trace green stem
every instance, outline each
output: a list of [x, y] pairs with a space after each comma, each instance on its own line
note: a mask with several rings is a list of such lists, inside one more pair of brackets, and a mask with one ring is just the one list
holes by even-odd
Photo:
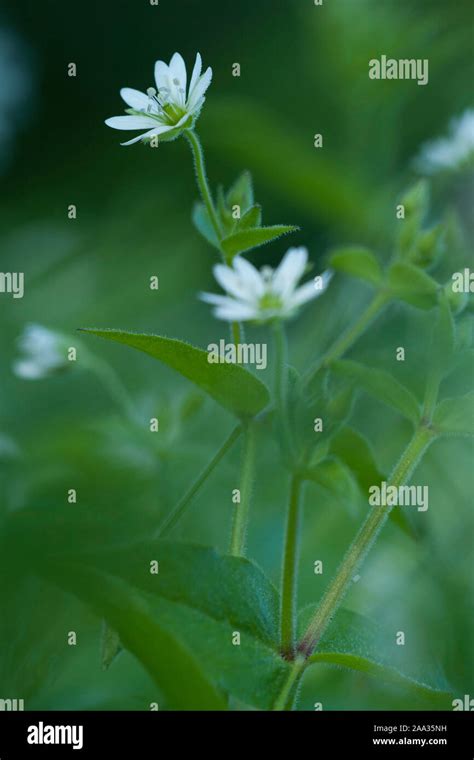
[[302, 487], [302, 480], [296, 474], [292, 479], [290, 489], [290, 496], [287, 521], [282, 576], [281, 609], [281, 647], [283, 655], [288, 658], [293, 657], [296, 640], [297, 586], [297, 575], [299, 555], [299, 540], [301, 516], [301, 510], [300, 499]]
[[182, 498], [165, 519], [157, 532], [157, 536], [161, 538], [167, 536], [171, 531], [187, 509], [188, 505], [229, 449], [231, 448], [242, 432], [242, 426], [239, 424], [231, 433], [222, 445], [213, 458]]
[[292, 437], [288, 413], [287, 395], [288, 381], [288, 350], [285, 330], [281, 321], [277, 321], [274, 326], [275, 348], [275, 400], [278, 417], [278, 429], [280, 433], [282, 448], [288, 458], [291, 462], [292, 456]]
[[131, 421], [136, 421], [136, 411], [133, 403], [127, 391], [116, 373], [110, 365], [98, 357], [94, 357], [90, 364], [90, 368], [100, 380], [111, 397]]
[[376, 294], [366, 309], [355, 323], [346, 329], [330, 348], [305, 374], [304, 379], [308, 385], [322, 367], [327, 367], [334, 361], [338, 359], [349, 350], [359, 337], [364, 333], [380, 312], [390, 300], [390, 296], [385, 292], [381, 291]]
[[192, 130], [186, 130], [184, 133], [190, 145], [193, 154], [195, 170], [197, 182], [202, 199], [207, 209], [208, 215], [219, 243], [221, 242], [222, 236], [218, 218], [207, 179], [205, 167], [204, 155], [198, 135]]
[[[306, 657], [310, 656], [317, 645], [351, 584], [354, 575], [367, 554], [387, 519], [391, 510], [389, 506], [372, 508], [355, 538], [325, 594], [298, 647], [298, 651]], [[403, 485], [411, 476], [422, 456], [434, 438], [434, 432], [429, 428], [424, 426], [417, 429], [393, 471], [389, 481], [389, 485], [398, 486]]]
[[231, 539], [229, 553], [234, 556], [244, 556], [247, 525], [255, 471], [256, 437], [255, 424], [251, 421], [246, 424], [244, 431], [244, 440], [242, 464], [240, 488], [240, 502], [234, 505], [234, 512]]
[[423, 418], [426, 423], [431, 423], [437, 403], [441, 378], [440, 373], [436, 371], [432, 371], [428, 378], [423, 406]]
[[231, 325], [231, 329], [232, 339], [235, 346], [238, 346], [241, 342], [241, 328], [239, 323], [237, 322], [232, 322]]
[[301, 677], [307, 664], [306, 660], [302, 657], [298, 657], [294, 662], [286, 680], [278, 696], [275, 701], [273, 708], [274, 711], [280, 711], [291, 710], [294, 693], [294, 689]]

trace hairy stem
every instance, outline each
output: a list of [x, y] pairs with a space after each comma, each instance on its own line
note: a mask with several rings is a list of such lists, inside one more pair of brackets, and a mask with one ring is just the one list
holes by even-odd
[[247, 525], [253, 486], [255, 471], [256, 437], [256, 431], [254, 422], [249, 421], [244, 429], [244, 440], [241, 475], [240, 490], [240, 499], [239, 503], [234, 504], [234, 512], [230, 546], [229, 553], [234, 556], [244, 556]]
[[283, 563], [282, 576], [281, 607], [281, 647], [283, 655], [289, 659], [293, 657], [296, 640], [297, 590], [297, 574], [299, 555], [299, 540], [301, 516], [301, 502], [302, 481], [296, 474], [292, 479], [290, 489], [290, 496], [287, 520]]
[[218, 218], [207, 179], [205, 167], [204, 155], [198, 135], [192, 130], [186, 130], [184, 133], [190, 145], [193, 154], [196, 177], [199, 190], [218, 241], [220, 243], [222, 236]]
[[277, 321], [274, 326], [275, 350], [275, 384], [274, 388], [276, 409], [278, 417], [277, 424], [284, 453], [291, 461], [292, 455], [292, 437], [289, 420], [287, 399], [288, 383], [288, 349], [286, 336], [282, 321]]
[[[353, 577], [385, 523], [391, 510], [389, 506], [372, 508], [350, 547], [337, 572], [325, 594], [301, 641], [298, 646], [298, 651], [306, 657], [310, 656], [317, 645], [350, 586]], [[408, 481], [423, 455], [434, 438], [434, 432], [428, 427], [422, 426], [416, 430], [411, 440], [403, 453], [390, 478], [389, 484], [398, 487]]]
[[157, 536], [164, 537], [168, 535], [185, 512], [190, 502], [219, 463], [227, 452], [233, 445], [240, 435], [243, 427], [239, 424], [231, 433], [209, 463], [177, 504], [163, 522], [157, 532]]
[[306, 660], [302, 657], [298, 657], [294, 662], [286, 680], [278, 696], [275, 701], [273, 708], [274, 711], [280, 711], [291, 710], [294, 699], [295, 690], [307, 664]]
[[379, 292], [374, 297], [366, 309], [355, 323], [346, 329], [330, 348], [305, 374], [304, 381], [309, 384], [322, 367], [327, 367], [334, 361], [338, 359], [347, 352], [356, 341], [368, 328], [375, 318], [390, 300], [390, 296], [384, 292]]

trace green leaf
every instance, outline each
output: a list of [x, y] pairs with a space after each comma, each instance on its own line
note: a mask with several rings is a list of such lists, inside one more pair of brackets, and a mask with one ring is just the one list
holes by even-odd
[[113, 629], [104, 621], [102, 632], [101, 651], [102, 670], [107, 670], [122, 650], [123, 649], [120, 640], [120, 638], [116, 631]]
[[370, 486], [382, 481], [384, 477], [380, 472], [375, 461], [375, 458], [370, 445], [366, 438], [357, 431], [350, 427], [346, 426], [335, 435], [331, 442], [330, 448], [332, 453], [340, 459], [350, 468], [360, 487], [363, 492], [367, 493]]
[[[385, 682], [394, 684], [406, 690], [416, 698], [439, 708], [451, 709], [452, 695], [445, 684], [439, 685], [431, 674], [432, 666], [425, 664], [424, 668], [413, 672], [411, 664], [406, 664], [406, 647], [397, 647], [388, 643], [393, 641], [393, 635], [383, 630], [365, 617], [346, 609], [340, 609], [318, 645], [317, 650], [310, 658], [311, 663], [322, 662], [344, 667], [361, 672]], [[303, 630], [303, 622], [309, 618], [310, 608], [305, 608], [300, 615]]]
[[[63, 557], [57, 552], [44, 563], [40, 561], [39, 568], [46, 566], [50, 579], [89, 602], [118, 631], [123, 645], [137, 656], [152, 674], [157, 673], [155, 681], [162, 687], [162, 668], [175, 669], [176, 697], [190, 689], [187, 678], [180, 670], [180, 661], [173, 660], [168, 666], [169, 652], [158, 637], [156, 641], [147, 638], [139, 644], [129, 636], [144, 632], [145, 622], [133, 616], [133, 607], [135, 603], [146, 609], [148, 630], [152, 633], [155, 626], [187, 653], [192, 652], [203, 674], [221, 689], [247, 704], [263, 709], [270, 709], [288, 674], [289, 666], [277, 653], [279, 598], [277, 592], [259, 568], [246, 559], [221, 555], [208, 548], [157, 540], [92, 552], [70, 552]], [[123, 621], [109, 612], [109, 582], [126, 590], [127, 598], [122, 601]], [[75, 570], [88, 576], [91, 582], [76, 586]], [[233, 632], [240, 632], [241, 646], [232, 646]], [[128, 631], [128, 598], [132, 599], [132, 620]], [[158, 561], [158, 573], [150, 573], [151, 561]], [[198, 692], [192, 696], [199, 709], [203, 709]], [[88, 586], [99, 587], [100, 598], [95, 598], [96, 589]], [[61, 546], [59, 533], [56, 537], [56, 546]]]
[[369, 249], [353, 247], [349, 248], [339, 249], [333, 252], [330, 257], [330, 266], [336, 270], [352, 276], [360, 278], [369, 282], [374, 285], [379, 285], [382, 281], [383, 276], [381, 267], [375, 255]]
[[183, 710], [226, 710], [226, 701], [205, 673], [191, 646], [186, 646], [178, 640], [162, 621], [154, 608], [153, 601], [146, 595], [138, 593], [134, 588], [122, 580], [70, 562], [63, 562], [58, 564], [47, 563], [43, 567], [43, 572], [53, 583], [74, 594], [90, 606], [99, 616], [103, 616], [111, 627], [116, 630], [124, 647], [135, 655], [151, 675], [158, 687], [165, 694], [169, 708]]
[[334, 457], [329, 457], [309, 468], [304, 472], [305, 478], [337, 496], [346, 506], [350, 506], [355, 495], [354, 488], [354, 481], [348, 468], [341, 461]]
[[403, 416], [416, 425], [420, 419], [420, 407], [417, 400], [413, 394], [386, 371], [377, 369], [349, 360], [340, 360], [332, 363], [331, 369], [344, 375], [363, 387], [369, 394], [395, 409]]
[[421, 309], [431, 309], [437, 304], [440, 287], [438, 283], [424, 271], [411, 264], [403, 262], [396, 262], [390, 268], [388, 274], [388, 286], [393, 296]]
[[450, 435], [474, 435], [474, 390], [462, 396], [455, 398], [448, 398], [440, 402], [435, 412], [433, 419], [433, 423], [436, 430], [443, 434]]
[[233, 364], [213, 364], [208, 362], [208, 353], [185, 342], [156, 335], [135, 333], [126, 331], [110, 329], [82, 328], [82, 331], [123, 344], [144, 352], [164, 363], [192, 381], [224, 407], [241, 417], [254, 416], [268, 404], [269, 394], [265, 385], [241, 365]]
[[227, 206], [224, 191], [221, 185], [219, 186], [217, 192], [217, 212], [221, 223], [221, 227], [224, 229], [225, 235], [229, 235], [233, 230], [235, 228], [236, 222], [232, 215], [231, 209]]
[[277, 225], [275, 226], [250, 228], [236, 232], [223, 240], [221, 244], [224, 251], [229, 261], [237, 254], [247, 251], [265, 244], [277, 239], [282, 236], [297, 230], [297, 227], [288, 225]]
[[260, 205], [256, 204], [249, 209], [245, 214], [243, 214], [237, 226], [239, 231], [246, 230], [252, 228], [260, 227], [262, 220], [262, 211]]
[[250, 172], [244, 171], [238, 178], [228, 191], [226, 199], [227, 206], [231, 209], [235, 205], [240, 206], [241, 211], [241, 215], [245, 214], [254, 203], [254, 199], [252, 178]]
[[193, 224], [199, 232], [209, 243], [220, 251], [220, 245], [210, 219], [206, 208], [203, 203], [196, 203], [193, 208], [192, 217]]

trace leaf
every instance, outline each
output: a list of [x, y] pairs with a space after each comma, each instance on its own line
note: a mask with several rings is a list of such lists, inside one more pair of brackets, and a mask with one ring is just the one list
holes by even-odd
[[[122, 643], [140, 659], [151, 673], [158, 669], [157, 683], [161, 686], [161, 670], [168, 661], [168, 649], [149, 639], [137, 646], [136, 641], [123, 637], [129, 615], [128, 602], [123, 599], [123, 614], [125, 622], [110, 614], [108, 606], [108, 582], [121, 585], [133, 602], [147, 609], [149, 631], [157, 624], [162, 634], [172, 638], [176, 645], [193, 654], [204, 674], [222, 689], [249, 705], [269, 710], [286, 677], [290, 666], [277, 653], [279, 598], [275, 589], [259, 568], [246, 559], [221, 555], [209, 548], [157, 540], [91, 552], [69, 552], [63, 557], [57, 551], [51, 556], [51, 543], [48, 549], [49, 558], [46, 564], [50, 579], [89, 602], [119, 633]], [[189, 690], [188, 678], [177, 668], [174, 680], [178, 683], [178, 693]], [[94, 583], [77, 585], [75, 575], [77, 568], [79, 573], [86, 573]], [[98, 600], [93, 589], [90, 594], [88, 585], [99, 586], [106, 591]], [[143, 629], [142, 621], [134, 619], [131, 624], [132, 632]], [[241, 646], [232, 646], [233, 632], [240, 632]], [[158, 574], [150, 573], [150, 562], [157, 560]], [[56, 538], [56, 546], [61, 546], [59, 534]]]
[[370, 445], [366, 438], [358, 432], [352, 428], [348, 426], [338, 432], [332, 440], [330, 445], [331, 451], [349, 467], [363, 492], [367, 493], [370, 486], [385, 479], [378, 468]]
[[350, 507], [354, 497], [354, 481], [348, 468], [340, 461], [334, 457], [329, 457], [304, 471], [305, 478], [337, 496], [342, 501], [345, 506]]
[[238, 231], [223, 240], [221, 246], [230, 262], [235, 255], [260, 246], [277, 239], [284, 235], [297, 230], [297, 227], [289, 225], [277, 225], [265, 227], [256, 227]]
[[369, 249], [352, 247], [336, 250], [330, 255], [330, 266], [338, 271], [367, 281], [374, 285], [378, 285], [382, 283], [383, 275], [382, 270], [378, 261], [374, 254]]
[[114, 630], [104, 621], [102, 630], [101, 651], [102, 670], [107, 670], [122, 650], [123, 649], [120, 642], [120, 638], [116, 631]]
[[192, 381], [224, 407], [241, 417], [254, 416], [266, 406], [269, 400], [269, 394], [265, 385], [242, 366], [230, 363], [214, 364], [208, 362], [208, 353], [185, 342], [156, 335], [135, 333], [126, 331], [110, 329], [82, 328], [82, 331], [123, 344], [144, 352], [164, 363]]
[[420, 407], [416, 398], [410, 391], [387, 372], [349, 360], [339, 360], [331, 364], [332, 369], [343, 374], [359, 384], [371, 395], [395, 409], [404, 417], [416, 425], [420, 419]]
[[185, 710], [226, 710], [226, 703], [223, 697], [205, 674], [191, 647], [184, 646], [163, 624], [146, 595], [139, 594], [128, 584], [122, 580], [73, 563], [66, 562], [58, 564], [47, 563], [43, 567], [44, 574], [57, 585], [74, 594], [92, 607], [96, 614], [105, 617], [110, 626], [116, 630], [124, 647], [137, 657], [153, 678], [158, 687], [165, 695], [170, 708]]
[[243, 215], [238, 223], [238, 231], [245, 230], [251, 228], [260, 227], [262, 220], [262, 211], [260, 205], [257, 204], [253, 206]]
[[[431, 676], [431, 667], [425, 665], [425, 673], [413, 672], [411, 665], [406, 665], [405, 647], [390, 646], [386, 643], [393, 640], [393, 635], [384, 631], [366, 617], [346, 609], [340, 609], [329, 628], [322, 638], [315, 653], [310, 658], [311, 663], [323, 662], [362, 672], [386, 682], [400, 686], [417, 698], [431, 703], [439, 708], [451, 709], [452, 694], [443, 686], [437, 684]], [[301, 623], [309, 618], [310, 610], [306, 607], [300, 614]]]
[[[386, 476], [379, 470], [369, 441], [360, 433], [347, 425], [335, 435], [330, 444], [330, 451], [338, 457], [348, 467], [366, 498], [370, 487], [385, 480]], [[394, 508], [390, 511], [389, 519], [409, 537], [416, 539], [416, 533], [406, 514], [401, 510]]]
[[425, 272], [411, 264], [403, 262], [396, 262], [390, 268], [388, 274], [388, 286], [393, 296], [421, 309], [431, 309], [437, 304], [440, 287], [436, 281]]
[[244, 171], [238, 178], [228, 191], [226, 199], [227, 206], [231, 209], [235, 205], [240, 206], [241, 214], [245, 214], [254, 203], [253, 187], [252, 178], [250, 172]]
[[199, 232], [209, 243], [220, 251], [220, 245], [210, 219], [206, 208], [203, 203], [196, 203], [193, 208], [192, 217], [192, 221]]
[[437, 431], [443, 434], [450, 435], [474, 435], [474, 390], [460, 397], [445, 399], [439, 403], [434, 414], [433, 421], [434, 426]]

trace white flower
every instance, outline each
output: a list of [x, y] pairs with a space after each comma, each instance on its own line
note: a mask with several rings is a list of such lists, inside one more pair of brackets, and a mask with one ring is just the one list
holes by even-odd
[[224, 296], [207, 293], [201, 293], [202, 300], [215, 305], [214, 314], [217, 318], [230, 321], [250, 321], [265, 322], [277, 319], [286, 319], [292, 316], [301, 305], [321, 294], [325, 289], [331, 277], [330, 273], [326, 272], [301, 286], [296, 287], [306, 268], [308, 253], [306, 248], [289, 248], [276, 270], [266, 266], [259, 271], [250, 263], [239, 255], [235, 257], [231, 266], [219, 264], [213, 268], [215, 278], [228, 294]]
[[65, 337], [38, 324], [30, 324], [25, 329], [18, 342], [20, 349], [24, 356], [13, 363], [13, 372], [18, 376], [24, 379], [34, 380], [46, 377], [70, 366], [67, 355], [68, 344]]
[[439, 138], [424, 145], [415, 163], [420, 172], [426, 174], [434, 174], [441, 171], [461, 169], [474, 159], [474, 109], [468, 109], [460, 117], [451, 121], [448, 137]]
[[129, 107], [126, 111], [129, 115], [109, 118], [104, 122], [110, 127], [121, 130], [133, 130], [146, 129], [144, 133], [122, 144], [129, 145], [141, 140], [149, 139], [156, 135], [163, 136], [168, 140], [178, 136], [182, 129], [192, 128], [205, 100], [204, 95], [210, 84], [212, 77], [212, 70], [209, 66], [203, 75], [201, 54], [197, 54], [188, 91], [186, 66], [180, 53], [174, 53], [168, 66], [164, 61], [156, 61], [154, 71], [156, 87], [148, 87], [146, 94], [132, 88], [122, 88], [120, 92], [122, 98]]

